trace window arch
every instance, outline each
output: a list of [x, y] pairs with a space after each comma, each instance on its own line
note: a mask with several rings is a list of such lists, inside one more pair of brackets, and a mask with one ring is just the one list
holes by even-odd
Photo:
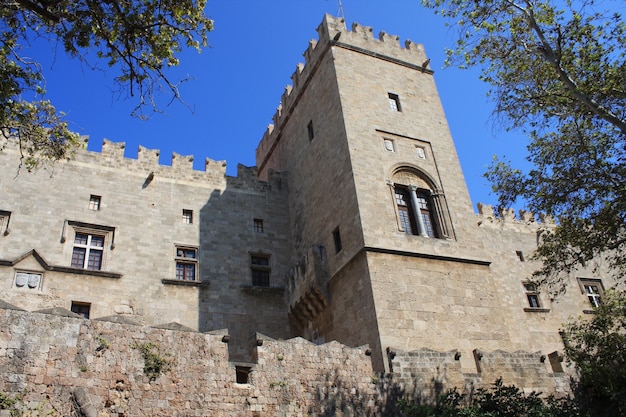
[[399, 229], [407, 234], [418, 235], [433, 238], [446, 238], [450, 237], [444, 193], [437, 192], [433, 182], [415, 169], [405, 167], [397, 170], [393, 175], [391, 185], [393, 189], [393, 193]]

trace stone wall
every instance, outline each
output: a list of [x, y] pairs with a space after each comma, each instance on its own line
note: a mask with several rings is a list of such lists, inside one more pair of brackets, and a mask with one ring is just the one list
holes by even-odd
[[[368, 415], [375, 409], [375, 380], [366, 347], [349, 348], [335, 342], [318, 346], [299, 338], [280, 342], [257, 334], [256, 363], [229, 363], [227, 330], [206, 334], [189, 331], [157, 328], [70, 317], [71, 313], [57, 309], [54, 314], [31, 313], [10, 309], [0, 309], [0, 392], [23, 396], [26, 407], [52, 411], [53, 416], [82, 415], [92, 417], [201, 416], [294, 416], [317, 415]], [[141, 354], [146, 347], [151, 354], [168, 362], [160, 373], [153, 370], [152, 378], [146, 374], [148, 363]], [[248, 380], [237, 382], [237, 370], [248, 373]]]

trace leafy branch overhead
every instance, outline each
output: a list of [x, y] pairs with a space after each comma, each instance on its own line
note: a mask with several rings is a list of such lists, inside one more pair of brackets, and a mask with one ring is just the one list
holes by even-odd
[[60, 44], [69, 55], [95, 67], [95, 62], [87, 62], [87, 52], [92, 52], [114, 70], [116, 83], [131, 96], [139, 98], [134, 114], [139, 116], [146, 105], [157, 109], [155, 93], [164, 87], [171, 93], [172, 100], [180, 99], [177, 83], [168, 78], [166, 68], [179, 65], [179, 55], [186, 47], [200, 51], [207, 43], [208, 32], [213, 29], [213, 21], [204, 14], [206, 0], [14, 0], [1, 0], [0, 5], [0, 124], [5, 140], [18, 140], [28, 169], [35, 168], [40, 159], [58, 159], [67, 157], [78, 143], [77, 135], [69, 131], [61, 113], [49, 102], [44, 99], [43, 74], [37, 62], [27, 57], [29, 41], [38, 38], [43, 38], [54, 44]]
[[486, 175], [491, 182], [502, 206], [510, 206], [519, 198], [523, 199], [532, 211], [546, 213], [559, 220], [556, 231], [545, 234], [536, 256], [545, 263], [536, 276], [556, 288], [563, 285], [565, 275], [578, 266], [589, 266], [596, 259], [606, 259], [618, 276], [626, 271], [626, 78], [626, 26], [620, 13], [626, 9], [623, 3], [590, 0], [561, 2], [525, 0], [422, 0], [424, 4], [450, 19], [459, 30], [457, 44], [448, 54], [448, 64], [464, 67], [476, 66], [482, 69], [481, 78], [491, 86], [489, 94], [495, 104], [494, 113], [506, 129], [519, 129], [529, 137], [527, 160], [531, 167], [527, 172], [512, 167], [508, 161], [496, 158]]

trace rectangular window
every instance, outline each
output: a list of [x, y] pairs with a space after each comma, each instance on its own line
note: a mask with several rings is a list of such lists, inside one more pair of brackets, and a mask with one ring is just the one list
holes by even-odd
[[516, 251], [516, 254], [518, 258], [522, 263], [523, 261], [524, 263], [525, 259], [524, 255], [522, 251]]
[[333, 231], [333, 238], [335, 249], [335, 253], [337, 253], [341, 251], [342, 249], [342, 245], [340, 233], [339, 228], [338, 228]]
[[312, 122], [312, 120], [308, 123], [307, 128], [309, 141], [312, 141], [314, 138], [314, 130]]
[[264, 224], [262, 219], [254, 219], [253, 223], [254, 225], [254, 231], [256, 232], [263, 233], [264, 231]]
[[89, 319], [90, 313], [90, 308], [91, 304], [89, 303], [71, 301], [71, 311], [87, 319]]
[[582, 293], [586, 296], [590, 303], [594, 307], [598, 307], [601, 303], [604, 296], [604, 290], [602, 282], [600, 279], [593, 279], [579, 278], [579, 283]]
[[271, 271], [270, 264], [270, 259], [269, 255], [259, 254], [251, 254], [251, 265], [252, 285], [262, 287], [270, 287], [270, 275]]
[[526, 295], [530, 308], [540, 308], [542, 307], [540, 302], [539, 293], [535, 284], [533, 283], [523, 283]]
[[96, 211], [100, 210], [101, 204], [101, 196], [95, 195], [90, 195], [89, 205], [88, 209]]
[[397, 112], [401, 112], [402, 111], [400, 103], [400, 100], [398, 95], [393, 93], [388, 93], [389, 106], [390, 110]]
[[196, 281], [198, 263], [197, 248], [187, 247], [180, 247], [176, 246], [176, 279], [184, 281]]
[[182, 220], [184, 224], [192, 224], [193, 222], [193, 210], [183, 209], [182, 212]]
[[395, 187], [395, 194], [396, 202], [398, 209], [398, 213], [401, 227], [404, 232], [408, 234], [417, 234], [413, 232], [418, 230], [414, 223], [412, 213], [412, 208], [410, 204], [410, 197], [407, 190], [401, 188]]
[[11, 215], [11, 211], [0, 210], [0, 234], [7, 236], [9, 233], [9, 224]]
[[101, 270], [103, 257], [105, 236], [80, 232], [76, 232], [75, 236], [71, 262], [71, 267], [94, 270]]

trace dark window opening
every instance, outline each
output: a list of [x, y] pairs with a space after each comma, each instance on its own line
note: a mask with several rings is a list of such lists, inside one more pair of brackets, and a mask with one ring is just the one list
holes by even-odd
[[270, 274], [271, 272], [269, 255], [263, 255], [258, 254], [254, 255], [251, 255], [251, 265], [252, 285], [262, 287], [270, 287]]
[[186, 281], [195, 281], [197, 273], [197, 248], [176, 247], [176, 279]]
[[96, 211], [100, 210], [101, 204], [101, 196], [95, 195], [90, 195], [89, 205], [89, 209], [92, 210]]
[[337, 253], [341, 251], [342, 249], [342, 245], [340, 233], [339, 228], [336, 228], [333, 232], [333, 238], [335, 249], [335, 253]]
[[388, 93], [389, 104], [390, 110], [397, 112], [401, 112], [402, 111], [400, 103], [400, 100], [398, 95], [393, 93]]
[[542, 308], [537, 287], [534, 283], [523, 283], [524, 287], [529, 306], [531, 308]]
[[[431, 199], [427, 191], [423, 190], [415, 190], [415, 200], [417, 203], [417, 208], [414, 207], [411, 191], [406, 187], [398, 186], [394, 190], [400, 225], [403, 231], [408, 234], [417, 235], [421, 234], [419, 228], [423, 226], [425, 235], [433, 238], [438, 237], [436, 229]], [[421, 218], [416, 218], [417, 214]]]
[[260, 233], [264, 232], [264, 223], [262, 219], [254, 219], [254, 228], [255, 232], [259, 232]]
[[94, 270], [101, 270], [103, 257], [105, 236], [76, 232], [71, 262], [71, 267]]
[[314, 138], [314, 130], [313, 126], [312, 121], [310, 121], [307, 126], [308, 135], [309, 141], [312, 141]]
[[84, 318], [88, 319], [90, 315], [90, 308], [91, 304], [90, 303], [80, 302], [76, 302], [72, 301], [71, 304], [71, 311], [83, 317]]
[[249, 378], [251, 371], [251, 367], [241, 366], [237, 366], [235, 367], [236, 371], [236, 383], [241, 384], [248, 384], [249, 382]]
[[524, 255], [522, 251], [516, 251], [516, 254], [520, 261], [523, 262], [525, 261], [525, 259]]
[[182, 212], [182, 219], [184, 224], [192, 224], [193, 222], [193, 210], [183, 209]]

